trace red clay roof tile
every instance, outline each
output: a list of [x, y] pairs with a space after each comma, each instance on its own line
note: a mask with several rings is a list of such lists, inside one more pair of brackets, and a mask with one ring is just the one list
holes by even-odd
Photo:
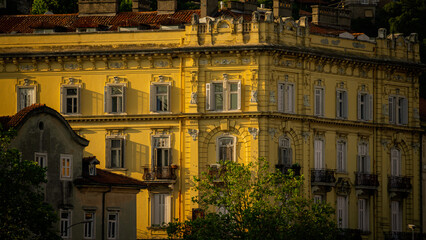
[[80, 185], [104, 185], [123, 186], [139, 188], [145, 188], [146, 184], [143, 182], [123, 175], [117, 174], [104, 170], [97, 168], [96, 171], [97, 172], [95, 176], [85, 175], [81, 178], [74, 180], [75, 184]]

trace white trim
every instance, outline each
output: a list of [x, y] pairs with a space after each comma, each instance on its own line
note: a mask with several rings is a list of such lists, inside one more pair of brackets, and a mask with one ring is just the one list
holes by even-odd
[[[61, 106], [60, 104], [61, 112], [62, 114], [71, 115], [77, 115], [81, 113], [81, 108], [80, 110], [81, 104], [81, 86], [80, 84], [76, 85], [71, 85], [63, 84], [65, 85], [61, 85], [60, 95], [61, 99], [60, 98]], [[76, 104], [75, 105], [76, 110], [74, 113], [73, 110], [70, 112], [67, 111], [68, 105], [67, 106], [68, 99], [76, 99], [75, 104], [73, 100], [72, 105]], [[74, 96], [69, 97], [67, 92], [66, 90], [69, 89], [76, 89], [76, 95]]]
[[[116, 169], [121, 169], [125, 167], [125, 150], [126, 140], [125, 136], [121, 135], [112, 135], [106, 137], [106, 166], [107, 168]], [[116, 155], [120, 158], [118, 164], [120, 166], [112, 166], [113, 150], [116, 151]], [[112, 143], [117, 140], [120, 141], [120, 147], [117, 147], [113, 148]]]
[[[206, 84], [206, 110], [210, 111], [227, 112], [240, 111], [242, 106], [241, 107], [242, 97], [242, 84], [241, 80], [217, 81], [216, 80]], [[217, 96], [222, 95], [222, 109], [218, 109], [215, 101]], [[237, 94], [236, 107], [235, 109], [231, 109], [232, 94]], [[215, 85], [220, 85], [218, 84], [222, 84], [222, 89], [221, 94], [215, 92]], [[231, 92], [231, 84], [237, 84], [237, 89]]]
[[339, 139], [336, 143], [336, 171], [342, 173], [346, 173], [347, 169], [347, 143], [345, 140]]
[[366, 199], [358, 199], [358, 229], [364, 232], [368, 232], [369, 230], [369, 201]]
[[317, 116], [324, 116], [324, 95], [325, 91], [324, 87], [319, 86], [315, 86], [314, 91], [314, 115]]
[[318, 170], [323, 169], [324, 169], [325, 165], [324, 156], [324, 140], [322, 139], [316, 138], [318, 139], [314, 139], [314, 169]]
[[216, 159], [217, 163], [221, 163], [220, 154], [220, 146], [219, 141], [223, 138], [232, 138], [233, 143], [232, 150], [233, 151], [232, 156], [232, 160], [233, 162], [237, 162], [237, 158], [236, 160], [237, 154], [236, 155], [237, 145], [237, 137], [229, 134], [222, 134], [216, 138]]
[[278, 91], [277, 89], [278, 97], [278, 112], [289, 113], [295, 113], [295, 108], [296, 104], [295, 103], [296, 99], [295, 94], [296, 93], [295, 84], [291, 82], [278, 82]]
[[[59, 220], [60, 218], [59, 224], [60, 236], [64, 239], [71, 239], [72, 232], [70, 227], [72, 224], [72, 210], [68, 209], [67, 210], [61, 209], [59, 214]], [[66, 213], [67, 215], [67, 217], [65, 218], [61, 217], [64, 216], [61, 214]], [[64, 235], [62, 234], [65, 233]]]
[[151, 196], [151, 226], [154, 227], [162, 227], [166, 224], [170, 222], [172, 218], [172, 195], [169, 193], [152, 193]]
[[[125, 114], [126, 112], [126, 92], [127, 84], [123, 83], [116, 83], [112, 84], [106, 84], [104, 91], [104, 112], [110, 114]], [[121, 87], [121, 94], [113, 94], [112, 92], [112, 88], [114, 87]], [[113, 105], [113, 99], [114, 97], [117, 103], [115, 111], [112, 109]]]
[[337, 224], [338, 228], [344, 229], [348, 228], [348, 197], [346, 196], [337, 196], [337, 209], [336, 207]]
[[[34, 155], [34, 160], [40, 167], [47, 168], [48, 164], [48, 157], [47, 153], [45, 153], [35, 152]], [[42, 163], [39, 162], [42, 161]]]
[[[86, 214], [92, 214], [91, 222], [85, 222], [83, 228], [84, 230], [83, 235], [84, 239], [96, 239], [96, 215], [95, 211], [91, 210], [93, 211], [85, 211], [83, 221], [90, 221], [86, 218]], [[90, 227], [89, 231], [86, 231], [89, 226], [91, 226]], [[87, 236], [86, 232], [89, 232], [89, 236]]]
[[[119, 239], [119, 212], [117, 211], [108, 211], [107, 216], [107, 239]], [[115, 214], [115, 219], [110, 220], [110, 216], [114, 216]], [[113, 231], [111, 231], [111, 225], [113, 225]]]
[[[16, 87], [17, 91], [17, 110], [18, 112], [22, 109], [31, 105], [37, 103], [37, 86], [35, 85], [30, 85], [28, 86], [18, 86]], [[32, 95], [28, 94], [25, 94], [26, 98], [25, 96], [26, 99], [24, 99], [20, 98], [24, 96], [24, 93], [21, 94], [21, 90], [25, 90], [24, 89], [28, 90], [32, 90]], [[28, 97], [29, 95], [29, 99]]]
[[[171, 111], [171, 86], [172, 86], [171, 82], [152, 82], [150, 86], [150, 112], [153, 113], [170, 113]], [[157, 101], [157, 96], [162, 96], [166, 103], [165, 110], [158, 110]], [[166, 86], [166, 93], [162, 93], [160, 95], [157, 90], [161, 86]]]
[[73, 156], [69, 154], [60, 154], [60, 179], [63, 180], [72, 180], [73, 166]]

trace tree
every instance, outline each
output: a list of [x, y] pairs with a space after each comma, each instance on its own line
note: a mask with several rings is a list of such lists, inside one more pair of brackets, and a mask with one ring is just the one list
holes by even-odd
[[335, 221], [332, 217], [334, 210], [330, 205], [323, 203], [314, 203], [312, 199], [305, 198], [302, 194], [303, 177], [294, 177], [292, 172], [285, 174], [278, 172], [270, 172], [268, 162], [260, 159], [259, 164], [252, 164], [244, 165], [231, 162], [226, 162], [221, 168], [218, 175], [211, 174], [214, 170], [210, 168], [210, 175], [204, 172], [200, 178], [195, 178], [195, 188], [198, 192], [198, 196], [192, 200], [199, 205], [203, 212], [209, 212], [205, 216], [183, 222], [174, 222], [169, 224], [167, 229], [170, 238], [197, 239], [334, 239], [337, 233]]
[[31, 13], [34, 14], [43, 14], [47, 11], [50, 11], [56, 14], [74, 13], [78, 12], [78, 0], [34, 0], [32, 7]]
[[18, 150], [9, 148], [10, 141], [15, 135], [15, 131], [11, 130], [3, 130], [0, 123], [0, 220], [0, 239], [59, 239], [51, 225], [58, 219], [51, 206], [44, 202], [44, 195], [42, 191], [41, 184], [46, 182], [45, 169], [40, 167], [33, 161], [24, 160], [20, 159], [20, 154]]
[[119, 11], [122, 12], [131, 12], [132, 10], [132, 0], [121, 0], [119, 7]]

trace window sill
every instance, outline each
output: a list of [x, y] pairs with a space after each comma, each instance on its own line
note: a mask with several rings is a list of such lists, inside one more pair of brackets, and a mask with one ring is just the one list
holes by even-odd
[[126, 171], [129, 169], [125, 168], [112, 168], [108, 167], [110, 168], [105, 168], [105, 170], [112, 171]]
[[172, 114], [172, 112], [170, 111], [156, 111], [154, 112], [150, 112], [150, 114]]
[[127, 115], [127, 113], [103, 113], [106, 115]]
[[61, 113], [62, 115], [67, 116], [81, 116], [84, 114], [78, 113]]
[[239, 112], [243, 112], [243, 111], [239, 109], [240, 110], [207, 110], [207, 112], [220, 113], [230, 113], [228, 112], [232, 113]]

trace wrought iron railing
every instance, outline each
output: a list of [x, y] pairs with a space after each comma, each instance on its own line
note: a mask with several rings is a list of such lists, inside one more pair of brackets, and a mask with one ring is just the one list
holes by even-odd
[[145, 167], [144, 170], [143, 179], [146, 180], [150, 181], [159, 180], [174, 180], [176, 179], [176, 175], [175, 173], [176, 167], [174, 166], [166, 166], [164, 167], [151, 167], [153, 168]]
[[398, 190], [407, 191], [411, 189], [412, 187], [411, 183], [411, 179], [409, 177], [397, 176], [389, 176], [388, 181], [388, 189], [391, 190]]
[[355, 184], [355, 185], [359, 187], [377, 187], [379, 186], [378, 175], [374, 174], [365, 173], [359, 172], [356, 173]]
[[336, 181], [335, 174], [335, 170], [325, 169], [312, 169], [311, 172], [311, 183], [333, 183]]

